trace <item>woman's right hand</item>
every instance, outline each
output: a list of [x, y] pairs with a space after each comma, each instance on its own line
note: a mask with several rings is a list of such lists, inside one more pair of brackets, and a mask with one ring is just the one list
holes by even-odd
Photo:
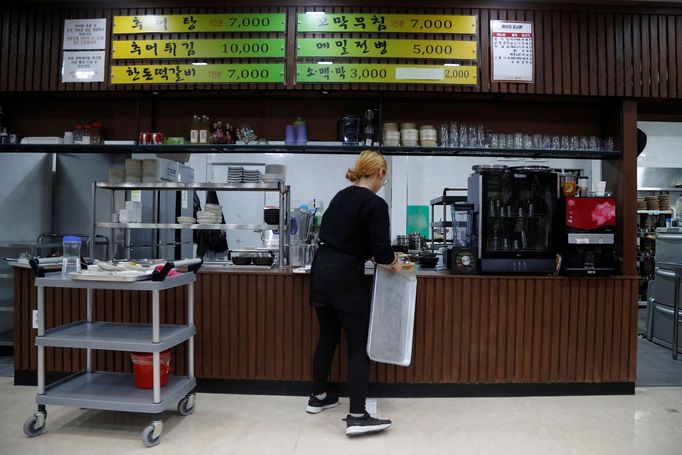
[[404, 267], [404, 263], [399, 259], [397, 259], [390, 267], [392, 272], [397, 272], [401, 271]]

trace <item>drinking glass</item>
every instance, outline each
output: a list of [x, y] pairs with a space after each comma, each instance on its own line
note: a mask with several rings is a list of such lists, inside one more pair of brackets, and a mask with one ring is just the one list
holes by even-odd
[[540, 134], [534, 134], [533, 137], [533, 148], [537, 150], [542, 149], [542, 135]]
[[477, 146], [482, 148], [485, 147], [486, 140], [485, 139], [486, 135], [485, 134], [485, 130], [483, 125], [479, 124], [477, 127]]
[[580, 146], [579, 136], [571, 136], [570, 139], [570, 149], [573, 150], [578, 150]]
[[470, 147], [479, 147], [478, 132], [477, 127], [474, 125], [470, 125], [468, 129], [468, 143]]
[[570, 150], [570, 140], [569, 136], [561, 136], [561, 138], [560, 145], [562, 150]]
[[589, 150], [593, 150], [591, 151], [598, 150], [598, 148], [599, 150], [597, 137], [593, 136], [590, 136], [588, 139], [588, 144]]
[[523, 147], [523, 134], [519, 132], [515, 132], [513, 136], [513, 148], [518, 149], [522, 149]]
[[547, 135], [542, 135], [542, 149], [551, 149], [551, 136]]
[[494, 133], [493, 132], [490, 136], [490, 148], [494, 148], [495, 149], [500, 148], [499, 137], [501, 135]]
[[449, 141], [448, 143], [449, 147], [458, 147], [459, 145], [459, 132], [457, 122], [451, 122], [449, 125]]
[[560, 137], [555, 135], [551, 137], [551, 149], [555, 150], [559, 150], [560, 148]]
[[605, 151], [613, 151], [614, 147], [614, 138], [612, 137], [607, 137], [609, 138], [604, 138], [602, 142], [602, 150]]
[[528, 134], [524, 134], [523, 137], [523, 148], [526, 149], [532, 149], [533, 147], [533, 143], [532, 136]]
[[439, 146], [444, 147], [448, 147], [449, 145], [449, 125], [447, 124], [441, 124], [440, 127]]
[[462, 123], [460, 123], [459, 128], [459, 140], [458, 142], [459, 146], [465, 147], [469, 146], [468, 135], [468, 130], [466, 124]]
[[584, 136], [581, 136], [580, 138], [579, 149], [582, 150], [588, 150], [589, 148], [589, 142], [588, 137]]

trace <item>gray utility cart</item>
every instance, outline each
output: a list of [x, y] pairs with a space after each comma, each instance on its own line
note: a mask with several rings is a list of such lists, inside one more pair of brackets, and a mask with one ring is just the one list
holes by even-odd
[[[37, 355], [38, 394], [35, 399], [39, 410], [24, 423], [24, 433], [31, 438], [44, 432], [47, 416], [46, 405], [62, 405], [91, 409], [146, 413], [153, 414], [153, 420], [141, 433], [143, 443], [150, 448], [160, 442], [163, 425], [161, 419], [161, 413], [176, 403], [178, 411], [182, 416], [192, 414], [194, 410], [196, 380], [194, 376], [194, 337], [196, 330], [193, 320], [194, 286], [197, 271], [203, 262], [200, 258], [166, 263], [161, 271], [154, 271], [149, 280], [128, 282], [100, 281], [84, 281], [61, 277], [61, 272], [47, 274], [35, 259], [30, 262], [36, 274], [38, 326], [36, 339]], [[93, 320], [93, 294], [95, 289], [142, 291], [152, 291], [152, 324], [98, 322]], [[146, 390], [135, 387], [132, 373], [118, 373], [93, 371], [92, 349], [153, 353], [153, 390]], [[87, 320], [45, 330], [45, 287], [87, 289]], [[87, 366], [85, 370], [46, 386], [45, 381], [45, 347], [79, 348], [87, 350]], [[187, 285], [187, 325], [160, 325], [160, 291]], [[160, 352], [187, 341], [188, 374], [184, 377], [169, 376], [167, 384], [162, 388], [160, 384]], [[171, 277], [167, 275], [173, 267], [189, 267], [189, 272]]]

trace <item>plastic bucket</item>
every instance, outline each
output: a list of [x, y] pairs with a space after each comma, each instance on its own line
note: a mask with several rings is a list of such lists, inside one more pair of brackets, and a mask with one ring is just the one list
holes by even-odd
[[[130, 354], [133, 365], [134, 379], [135, 384], [138, 388], [149, 389], [153, 388], [153, 353], [135, 353], [131, 352]], [[162, 387], [166, 385], [168, 380], [168, 374], [170, 370], [170, 350], [167, 350], [160, 353], [160, 386]]]

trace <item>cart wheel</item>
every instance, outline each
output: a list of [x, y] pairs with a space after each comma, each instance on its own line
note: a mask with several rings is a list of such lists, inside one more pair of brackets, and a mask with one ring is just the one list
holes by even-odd
[[154, 437], [154, 433], [155, 427], [153, 424], [150, 424], [142, 431], [141, 436], [143, 444], [147, 447], [154, 447], [160, 443], [160, 434], [156, 437]]
[[195, 394], [189, 394], [181, 399], [178, 403], [177, 409], [179, 414], [185, 416], [193, 414], [195, 408], [194, 404]]
[[41, 413], [36, 413], [27, 419], [23, 427], [23, 431], [27, 437], [34, 437], [42, 434], [45, 429], [45, 415], [38, 415]]

